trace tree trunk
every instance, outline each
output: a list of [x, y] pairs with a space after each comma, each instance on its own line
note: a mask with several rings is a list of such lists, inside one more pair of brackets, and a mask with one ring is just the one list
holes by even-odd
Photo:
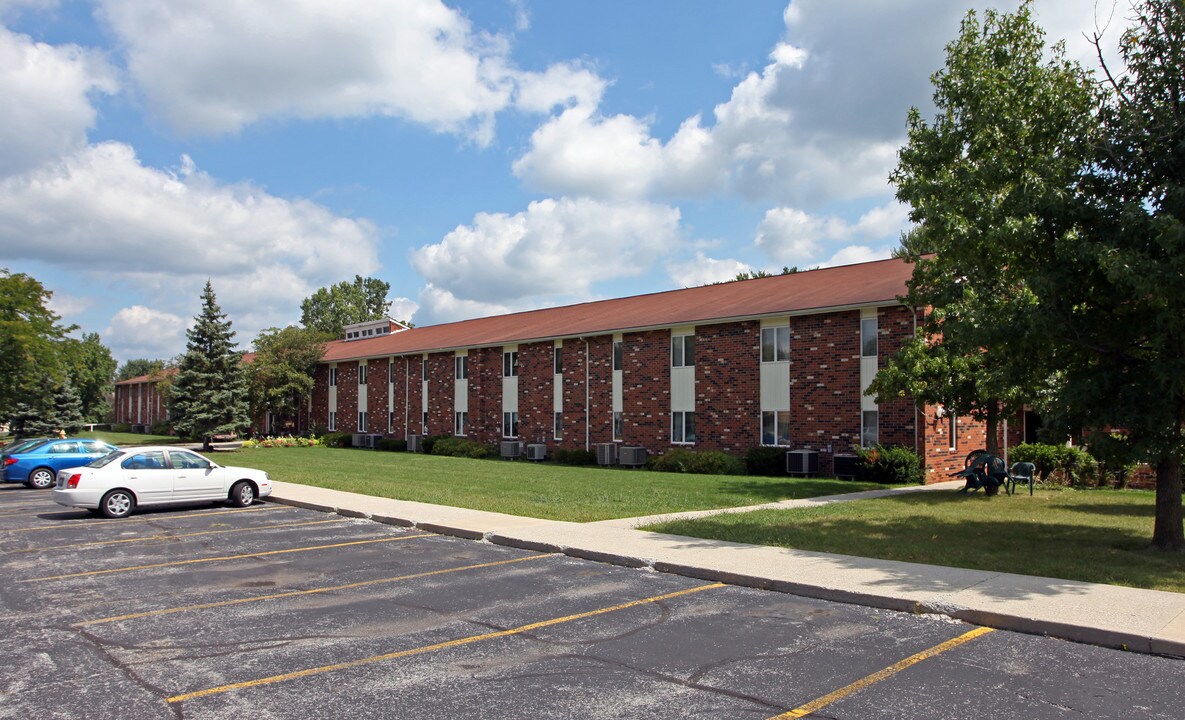
[[1167, 455], [1160, 458], [1156, 467], [1156, 478], [1155, 521], [1152, 545], [1154, 549], [1168, 551], [1185, 551], [1185, 528], [1182, 515], [1182, 463], [1179, 457]]
[[985, 448], [988, 453], [994, 455], [1001, 456], [998, 438], [999, 414], [999, 404], [993, 400], [989, 400], [986, 404], [986, 444]]

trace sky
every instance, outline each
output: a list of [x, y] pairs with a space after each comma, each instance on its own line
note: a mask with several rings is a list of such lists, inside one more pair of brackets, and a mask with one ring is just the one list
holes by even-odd
[[[895, 201], [889, 181], [911, 106], [932, 117], [930, 80], [968, 9], [1016, 9], [1005, 0], [745, 0], [455, 1], [423, 0], [0, 0], [0, 268], [32, 275], [53, 292], [50, 308], [84, 332], [97, 332], [119, 361], [180, 355], [208, 279], [244, 350], [261, 329], [299, 323], [301, 301], [319, 289], [360, 275], [390, 282], [391, 315], [420, 325], [686, 287], [732, 278], [740, 271], [833, 266], [887, 257], [908, 225], [908, 209]], [[1105, 48], [1113, 47], [1131, 12], [1125, 0], [1035, 0], [1037, 22], [1088, 68], [1098, 64], [1086, 35], [1102, 30]]]

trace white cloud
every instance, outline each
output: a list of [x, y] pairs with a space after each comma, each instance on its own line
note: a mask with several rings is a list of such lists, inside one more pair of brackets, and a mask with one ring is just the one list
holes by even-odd
[[145, 357], [167, 359], [184, 351], [186, 322], [181, 316], [155, 310], [141, 305], [136, 305], [118, 310], [110, 324], [102, 333], [103, 343], [112, 348], [113, 354], [122, 359]]
[[15, 260], [41, 261], [63, 270], [88, 275], [93, 282], [140, 292], [149, 304], [185, 315], [195, 315], [202, 285], [208, 277], [217, 278], [215, 289], [224, 310], [232, 315], [244, 346], [261, 327], [291, 323], [300, 301], [318, 287], [378, 269], [377, 231], [367, 222], [341, 217], [310, 201], [281, 199], [249, 184], [220, 185], [185, 158], [177, 171], [170, 173], [143, 166], [128, 145], [104, 142], [26, 175], [0, 180], [0, 255]]
[[480, 139], [487, 139], [493, 113], [507, 105], [512, 89], [504, 39], [474, 33], [466, 17], [437, 0], [374, 0], [352, 3], [346, 11], [333, 0], [311, 0], [295, 3], [278, 0], [256, 0], [249, 3], [221, 0], [198, 4], [104, 0], [101, 13], [125, 46], [128, 69], [152, 107], [180, 131], [200, 133], [232, 132], [265, 116], [338, 117], [380, 115], [400, 117], [448, 131], [466, 130]]
[[610, 204], [586, 199], [561, 198], [532, 202], [525, 211], [513, 215], [478, 213], [472, 225], [457, 227], [436, 244], [423, 247], [411, 254], [412, 266], [438, 291], [448, 292], [457, 299], [504, 306], [531, 297], [535, 303], [550, 297], [587, 297], [593, 282], [640, 275], [678, 240], [680, 213], [676, 208], [639, 203]]
[[0, 178], [32, 169], [47, 161], [86, 146], [86, 132], [94, 125], [96, 113], [87, 96], [93, 92], [113, 93], [117, 89], [113, 72], [99, 54], [71, 45], [56, 47], [36, 42], [27, 36], [14, 33], [0, 25], [0, 131]]
[[672, 262], [667, 264], [667, 270], [670, 277], [681, 287], [692, 287], [730, 280], [734, 279], [739, 273], [752, 271], [750, 267], [746, 264], [734, 259], [717, 259], [706, 257], [702, 251], [697, 251], [694, 259], [681, 262]]
[[[882, 240], [890, 248], [896, 246], [900, 232], [908, 226], [907, 208], [896, 201], [869, 210], [853, 224], [834, 216], [815, 216], [797, 208], [779, 207], [768, 210], [758, 228], [755, 239], [755, 246], [776, 262], [789, 265], [848, 264], [859, 260], [837, 261], [834, 256], [831, 260], [821, 262], [820, 258], [838, 245], [855, 239]], [[839, 251], [846, 257], [858, 257], [860, 252], [867, 250], [866, 256], [871, 259], [887, 256], [888, 250], [869, 250], [861, 245]]]
[[830, 267], [867, 262], [889, 258], [891, 254], [891, 247], [883, 247], [876, 249], [860, 245], [843, 247], [827, 260], [816, 264], [821, 267]]
[[523, 72], [518, 77], [518, 87], [515, 102], [516, 107], [527, 112], [547, 113], [557, 106], [568, 107], [571, 103], [578, 107], [592, 109], [599, 105], [607, 83], [592, 71], [575, 63], [553, 65], [542, 73]]
[[420, 302], [413, 321], [418, 325], [431, 325], [509, 313], [518, 310], [531, 308], [494, 303], [488, 303], [459, 298], [450, 291], [428, 283], [421, 291], [419, 297]]

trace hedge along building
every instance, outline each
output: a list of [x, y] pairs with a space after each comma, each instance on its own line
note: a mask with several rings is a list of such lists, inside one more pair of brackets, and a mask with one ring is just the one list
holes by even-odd
[[984, 446], [984, 424], [900, 397], [881, 405], [863, 393], [877, 372], [916, 329], [916, 311], [899, 303], [913, 265], [894, 259], [407, 329], [389, 320], [347, 327], [347, 338], [329, 343], [317, 372], [310, 407], [311, 421], [331, 431], [395, 436], [454, 435], [490, 444], [509, 439], [546, 445], [548, 449], [590, 449], [603, 444], [644, 447], [653, 455], [675, 447], [720, 450], [740, 455], [759, 445], [818, 451], [819, 473], [832, 473], [836, 456], [876, 444], [908, 446], [920, 455], [935, 481], [961, 467], [968, 450]]

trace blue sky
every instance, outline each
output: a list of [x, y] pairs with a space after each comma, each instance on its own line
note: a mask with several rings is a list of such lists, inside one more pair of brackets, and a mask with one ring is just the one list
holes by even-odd
[[[703, 284], [747, 270], [844, 264], [888, 256], [908, 220], [887, 182], [911, 105], [930, 113], [930, 79], [967, 8], [1016, 4], [960, 0], [628, 1], [577, 2], [392, 0], [343, 3], [337, 0], [211, 0], [207, 2], [0, 0], [0, 267], [31, 274], [54, 292], [52, 305], [65, 321], [99, 333], [118, 359], [173, 356], [185, 350], [184, 330], [199, 309], [201, 287], [209, 278], [245, 349], [259, 329], [298, 322], [300, 301], [318, 288], [361, 274], [391, 283], [392, 315], [421, 324]], [[1129, 6], [1089, 0], [1037, 0], [1038, 21], [1078, 59], [1093, 67], [1093, 50], [1082, 36], [1100, 27], [1113, 43]]]

